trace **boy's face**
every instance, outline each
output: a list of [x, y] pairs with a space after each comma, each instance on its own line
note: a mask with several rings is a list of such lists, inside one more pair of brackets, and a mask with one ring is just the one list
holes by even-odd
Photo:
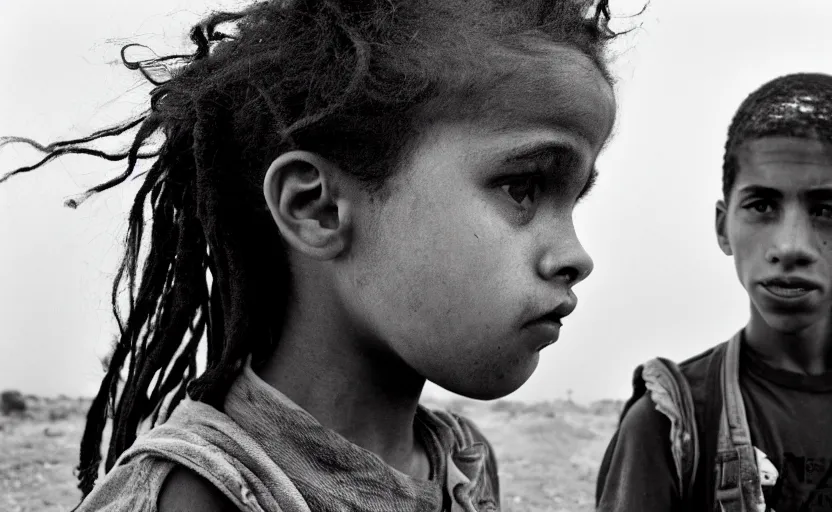
[[522, 72], [490, 89], [483, 117], [461, 121], [441, 121], [429, 126], [401, 169], [388, 185], [389, 196], [380, 202], [367, 199], [367, 208], [357, 208], [349, 268], [338, 278], [354, 317], [361, 318], [367, 333], [426, 379], [458, 394], [486, 399], [503, 396], [517, 389], [533, 373], [541, 349], [558, 338], [561, 317], [568, 315], [577, 303], [571, 287], [589, 274], [593, 263], [579, 242], [573, 225], [572, 210], [591, 182], [596, 158], [611, 131], [616, 108], [611, 87], [590, 59], [575, 50], [553, 46], [526, 67], [534, 72]]
[[746, 143], [737, 152], [738, 174], [727, 205], [721, 200], [717, 206], [717, 231], [719, 244], [726, 254], [733, 255], [739, 278], [759, 316], [772, 328], [782, 333], [797, 333], [818, 322], [827, 320], [832, 307], [832, 145], [805, 139], [782, 137], [768, 137]]

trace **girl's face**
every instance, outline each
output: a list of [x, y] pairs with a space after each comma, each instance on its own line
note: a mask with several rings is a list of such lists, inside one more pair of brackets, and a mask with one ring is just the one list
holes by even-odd
[[540, 350], [557, 339], [561, 318], [572, 312], [577, 301], [571, 287], [591, 273], [593, 263], [576, 236], [572, 215], [577, 202], [593, 183], [595, 159], [610, 133], [616, 108], [611, 86], [590, 59], [572, 48], [549, 46], [543, 54], [528, 58], [514, 77], [496, 84], [478, 107], [483, 115], [465, 120], [435, 122], [424, 132], [399, 173], [387, 185], [390, 194], [382, 201], [369, 199], [355, 214], [355, 232], [346, 271], [339, 273], [338, 285], [349, 308], [368, 338], [375, 339], [423, 377], [453, 392], [474, 398], [499, 398], [519, 388], [535, 370]]

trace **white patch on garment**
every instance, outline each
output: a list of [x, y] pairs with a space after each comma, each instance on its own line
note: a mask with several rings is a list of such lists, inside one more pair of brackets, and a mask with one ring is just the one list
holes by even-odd
[[[760, 493], [758, 497], [758, 503], [756, 508], [757, 512], [767, 512], [767, 508], [764, 497], [762, 494], [762, 487], [769, 487], [775, 485], [779, 474], [776, 468], [765, 453], [755, 447], [756, 461], [759, 476], [761, 484]], [[772, 510], [769, 512], [776, 512]]]
[[755, 447], [756, 459], [760, 479], [762, 487], [775, 486], [779, 474], [777, 470], [766, 454], [759, 449]]

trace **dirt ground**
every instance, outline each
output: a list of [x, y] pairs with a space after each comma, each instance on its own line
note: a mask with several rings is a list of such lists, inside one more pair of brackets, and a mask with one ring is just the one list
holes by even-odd
[[[465, 415], [475, 422], [492, 443], [497, 454], [504, 512], [587, 512], [593, 510], [595, 477], [604, 449], [614, 430], [620, 403], [604, 402], [583, 406], [563, 401], [530, 405], [510, 401], [484, 402], [456, 400], [451, 402], [427, 402], [429, 406], [446, 408]], [[53, 512], [70, 510], [77, 502], [79, 496], [73, 471], [78, 459], [78, 446], [83, 428], [84, 414], [89, 402], [64, 398], [50, 400], [28, 397], [29, 410], [25, 416], [0, 417], [0, 510], [7, 512]]]
[[0, 510], [7, 512], [53, 512], [70, 510], [77, 502], [79, 493], [73, 471], [78, 459], [78, 448], [83, 428], [84, 414], [89, 402], [83, 400], [61, 399], [48, 400], [27, 398], [28, 411], [24, 415], [0, 416]]

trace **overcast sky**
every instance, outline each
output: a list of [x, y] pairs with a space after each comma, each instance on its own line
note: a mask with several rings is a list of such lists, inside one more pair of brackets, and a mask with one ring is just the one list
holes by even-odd
[[[643, 27], [613, 46], [619, 113], [614, 139], [599, 161], [600, 178], [596, 189], [575, 213], [579, 236], [596, 263], [592, 276], [575, 289], [581, 301], [575, 313], [565, 320], [559, 343], [546, 349], [534, 377], [511, 398], [536, 401], [564, 397], [570, 388], [579, 401], [629, 396], [632, 368], [657, 354], [681, 360], [725, 339], [747, 322], [748, 306], [730, 260], [718, 250], [713, 231], [714, 202], [719, 198], [722, 148], [732, 113], [748, 93], [771, 78], [790, 72], [813, 71], [832, 73], [832, 3], [828, 0], [699, 0], [695, 1], [654, 0], [639, 19]], [[125, 212], [135, 185], [99, 196], [74, 211], [63, 207], [63, 200], [121, 170], [121, 166], [76, 156], [56, 162], [44, 171], [9, 181], [0, 187], [0, 389], [13, 388], [40, 394], [92, 395], [103, 373], [99, 361], [115, 332], [109, 305], [109, 287], [120, 254]], [[143, 42], [163, 52], [184, 48], [186, 32], [208, 9], [240, 2], [150, 0], [115, 2], [111, 0], [0, 0], [0, 47], [4, 56], [0, 72], [0, 135], [23, 135], [46, 141], [82, 135], [142, 110], [148, 89], [137, 76], [117, 65], [119, 47], [128, 42]], [[34, 161], [38, 155], [20, 146], [0, 149], [0, 173]], [[639, 10], [639, 1], [610, 0], [614, 11], [625, 15]], [[443, 394], [431, 385], [428, 393]]]

